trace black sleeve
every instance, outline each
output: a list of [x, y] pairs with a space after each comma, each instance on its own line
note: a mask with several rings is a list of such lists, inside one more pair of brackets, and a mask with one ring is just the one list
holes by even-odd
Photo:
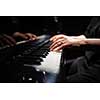
[[[85, 36], [88, 38], [100, 38], [100, 17], [93, 17], [91, 21], [90, 20], [90, 24], [89, 24], [85, 33]], [[89, 45], [85, 46], [86, 53], [87, 52], [94, 52], [94, 56], [100, 55], [100, 46], [94, 45]]]
[[100, 31], [100, 30], [98, 30], [100, 27], [100, 17], [93, 17], [90, 22], [90, 23], [87, 28], [85, 32], [86, 33], [84, 33], [87, 38], [99, 38], [100, 36], [100, 34], [96, 33]]

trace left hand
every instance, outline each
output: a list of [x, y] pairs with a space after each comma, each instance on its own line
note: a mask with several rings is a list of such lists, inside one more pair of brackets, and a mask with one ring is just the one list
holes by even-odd
[[25, 33], [25, 34], [28, 38], [28, 39], [32, 40], [36, 40], [37, 38], [37, 36], [31, 33]]
[[26, 40], [33, 40], [37, 39], [37, 36], [31, 33], [25, 33], [15, 32], [13, 35], [13, 37], [17, 38], [18, 37], [19, 37]]

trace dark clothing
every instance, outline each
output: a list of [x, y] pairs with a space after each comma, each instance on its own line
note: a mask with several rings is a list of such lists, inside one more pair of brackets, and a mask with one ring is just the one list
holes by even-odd
[[59, 22], [62, 23], [62, 31], [65, 33], [67, 33], [67, 35], [80, 35], [80, 33], [83, 33], [88, 25], [89, 25], [90, 21], [92, 17], [90, 16], [60, 16], [59, 18]]
[[[85, 55], [84, 55], [81, 57], [79, 57], [75, 60], [73, 62], [70, 67], [68, 74], [67, 72], [66, 82], [100, 82], [100, 54], [99, 50], [100, 52], [100, 47], [98, 46], [89, 46], [91, 47], [87, 47], [85, 50], [87, 51], [85, 51]], [[90, 38], [100, 38], [100, 17], [94, 17], [91, 21], [85, 33], [86, 36]]]
[[91, 20], [91, 21], [86, 30], [85, 35], [90, 38], [100, 38], [100, 17], [93, 17]]
[[71, 68], [69, 71], [69, 74], [66, 78], [66, 82], [100, 82], [100, 58], [99, 60], [95, 60], [92, 62], [93, 61], [88, 61], [85, 57], [84, 55], [83, 57], [79, 57], [72, 63]]

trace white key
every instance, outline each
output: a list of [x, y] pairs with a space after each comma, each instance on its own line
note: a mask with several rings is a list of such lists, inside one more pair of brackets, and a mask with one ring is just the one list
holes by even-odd
[[49, 52], [49, 53], [45, 59], [43, 58], [44, 61], [40, 63], [42, 64], [37, 66], [38, 65], [28, 65], [26, 66], [31, 66], [36, 68], [37, 69], [48, 72], [52, 73], [56, 73], [56, 75], [59, 71], [60, 66], [61, 52]]

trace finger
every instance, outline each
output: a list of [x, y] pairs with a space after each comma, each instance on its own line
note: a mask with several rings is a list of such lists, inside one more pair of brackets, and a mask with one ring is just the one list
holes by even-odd
[[56, 43], [58, 44], [53, 45], [50, 49], [51, 51], [60, 46], [63, 45], [61, 42]]
[[5, 34], [4, 35], [11, 43], [15, 45], [16, 43], [15, 39], [10, 36], [9, 36]]
[[28, 39], [28, 37], [24, 34], [21, 33], [19, 36], [20, 37], [23, 39]]
[[37, 36], [33, 34], [32, 37], [36, 38], [37, 40]]
[[60, 39], [56, 41], [52, 43], [53, 44], [49, 47], [51, 48], [57, 45], [58, 43], [58, 45], [64, 42], [64, 39]]
[[6, 38], [4, 36], [3, 39], [2, 39], [6, 46], [7, 45], [13, 46], [14, 44]]
[[57, 35], [56, 35], [54, 36], [49, 40], [52, 41], [57, 37], [55, 36], [59, 36]]
[[25, 36], [29, 37], [28, 38], [28, 39], [32, 39], [32, 35], [29, 33], [25, 33]]
[[3, 45], [11, 45], [9, 46], [14, 45], [8, 40], [9, 39], [5, 37], [4, 34], [1, 36], [0, 35], [1, 42], [2, 40]]
[[32, 40], [36, 40], [37, 38], [37, 36], [36, 35], [32, 35]]
[[52, 50], [53, 51], [55, 51], [56, 52], [61, 50], [66, 47], [69, 47], [69, 44], [65, 43], [66, 44], [63, 44]]
[[31, 33], [27, 33], [25, 34], [28, 38], [29, 39], [33, 40], [37, 39], [37, 36]]
[[64, 48], [65, 47], [70, 47], [71, 45], [71, 43], [66, 41], [65, 39], [61, 45], [54, 46], [49, 50], [54, 51], [58, 51], [56, 50], [60, 51], [59, 50]]
[[54, 42], [58, 40], [64, 38], [62, 36], [58, 37], [58, 36], [53, 39], [51, 40]]
[[53, 46], [50, 48], [50, 51], [54, 50], [56, 48], [61, 45], [59, 44], [60, 45], [57, 44]]
[[65, 35], [57, 35], [53, 37], [50, 39], [50, 40], [54, 42], [58, 40], [59, 39], [61, 39], [65, 37]]
[[57, 39], [59, 40], [54, 41], [50, 47], [54, 46], [56, 44], [60, 44], [66, 42], [64, 41], [68, 41], [63, 38], [61, 39]]

